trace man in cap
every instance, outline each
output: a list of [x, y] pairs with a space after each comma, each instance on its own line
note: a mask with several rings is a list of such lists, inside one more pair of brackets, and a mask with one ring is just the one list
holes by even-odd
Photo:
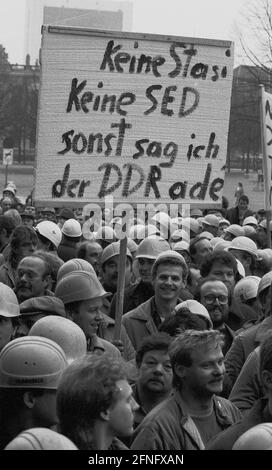
[[[134, 309], [144, 302], [151, 298], [154, 294], [154, 289], [152, 283], [152, 276], [151, 271], [156, 258], [160, 253], [170, 249], [168, 242], [161, 237], [147, 237], [142, 240], [138, 246], [136, 253], [136, 267], [138, 271], [140, 279], [134, 284], [126, 288], [124, 294], [123, 314]], [[115, 315], [116, 299], [116, 295], [115, 293], [112, 299], [109, 314], [113, 319]]]
[[219, 223], [219, 219], [213, 214], [207, 214], [202, 221], [202, 225], [203, 231], [206, 231], [211, 233], [214, 237], [218, 236]]
[[0, 419], [1, 423], [0, 444], [0, 449], [2, 449], [15, 437], [21, 432], [32, 427], [51, 427], [57, 424], [58, 421], [56, 413], [56, 392], [61, 375], [67, 366], [67, 362], [65, 354], [61, 347], [53, 341], [46, 338], [25, 336], [11, 341], [3, 348], [0, 354]]
[[[105, 290], [113, 295], [117, 290], [118, 275], [119, 269], [120, 245], [120, 241], [114, 242], [104, 248], [101, 257], [101, 270], [102, 284]], [[132, 277], [132, 256], [128, 248], [127, 251], [125, 269], [125, 287], [128, 287], [130, 285]]]
[[99, 325], [102, 319], [102, 315], [101, 311], [103, 303], [103, 297], [107, 294], [97, 277], [95, 273], [78, 270], [72, 271], [60, 278], [57, 284], [55, 293], [64, 303], [67, 317], [76, 323], [84, 331], [87, 341], [89, 351], [94, 351], [98, 353], [102, 353], [108, 351], [116, 357], [120, 357], [120, 352], [114, 345], [103, 339], [98, 336], [98, 331]]
[[20, 316], [19, 304], [17, 299], [12, 289], [6, 285], [0, 282], [0, 352], [6, 344], [12, 339], [14, 331], [14, 323], [16, 319]]
[[35, 230], [37, 234], [38, 240], [38, 248], [45, 251], [56, 252], [58, 248], [62, 238], [62, 234], [60, 229], [57, 224], [51, 221], [45, 220], [40, 222], [36, 225]]
[[230, 225], [226, 228], [225, 229], [221, 236], [225, 241], [232, 241], [233, 239], [237, 237], [243, 236], [245, 235], [244, 228], [237, 224], [233, 224], [231, 225]]
[[75, 219], [74, 214], [72, 210], [68, 208], [62, 208], [58, 214], [57, 215], [57, 224], [60, 229], [62, 228], [64, 223], [68, 220], [71, 219]]
[[[124, 327], [121, 324], [120, 340], [116, 341], [115, 342], [114, 335], [115, 320], [111, 318], [104, 313], [105, 297], [104, 295], [102, 298], [102, 305], [97, 319], [98, 323], [98, 327], [96, 333], [99, 338], [98, 342], [102, 339], [114, 344], [119, 349], [122, 354], [125, 361], [130, 361], [134, 360], [135, 356], [135, 351], [129, 339]], [[61, 267], [58, 272], [57, 278], [58, 284], [65, 275], [76, 271], [85, 271], [95, 275], [95, 272], [91, 264], [86, 261], [79, 258], [75, 258], [70, 260], [65, 263]], [[131, 373], [134, 374], [135, 370], [134, 363], [131, 366]], [[90, 294], [90, 288], [87, 284], [86, 289], [87, 295]], [[103, 350], [103, 340], [100, 343]]]
[[212, 250], [212, 246], [209, 239], [204, 236], [200, 234], [200, 235], [196, 236], [193, 240], [191, 240], [189, 247], [190, 252], [190, 256], [192, 260], [192, 264], [197, 268], [201, 268], [200, 267], [203, 261], [206, 256], [207, 255], [211, 254]]
[[198, 219], [198, 218], [203, 216], [202, 210], [196, 208], [192, 208], [194, 209], [191, 209], [190, 213], [190, 217], [193, 218]]
[[55, 223], [56, 223], [56, 213], [54, 208], [52, 207], [45, 207], [40, 210], [40, 221], [42, 220], [46, 220], [51, 221]]
[[253, 240], [247, 237], [242, 236], [240, 237], [236, 237], [234, 240], [233, 239], [231, 245], [226, 249], [231, 253], [243, 264], [245, 271], [245, 276], [254, 275], [255, 263], [257, 259], [257, 247]]
[[231, 450], [236, 440], [246, 431], [259, 423], [272, 422], [272, 344], [272, 337], [270, 334], [262, 344], [259, 351], [259, 360], [258, 371], [261, 383], [264, 391], [264, 395], [257, 398], [250, 409], [243, 416], [241, 420], [231, 426], [225, 431], [221, 433], [212, 441], [208, 447], [209, 450]]
[[122, 317], [122, 321], [127, 331], [133, 346], [137, 350], [143, 338], [151, 333], [156, 333], [160, 324], [168, 317], [172, 315], [175, 307], [181, 301], [179, 297], [181, 289], [185, 287], [188, 271], [184, 258], [176, 252], [169, 250], [158, 255], [152, 268], [152, 282], [154, 289], [154, 295], [148, 300], [126, 314]]
[[136, 450], [151, 450], [155, 451], [164, 450], [204, 450], [210, 439], [239, 419], [241, 415], [239, 410], [229, 401], [217, 395], [222, 392], [224, 369], [224, 357], [222, 351], [222, 336], [218, 331], [210, 330], [199, 331], [193, 330], [187, 330], [177, 336], [170, 346], [169, 351], [173, 374], [173, 381], [174, 393], [151, 410], [134, 432], [134, 438], [131, 449]]

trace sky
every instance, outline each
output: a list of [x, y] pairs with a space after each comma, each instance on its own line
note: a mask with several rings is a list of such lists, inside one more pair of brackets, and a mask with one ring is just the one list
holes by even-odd
[[[136, 32], [173, 35], [202, 38], [235, 40], [234, 25], [241, 17], [241, 10], [245, 8], [250, 0], [130, 0], [133, 5], [133, 23], [132, 30]], [[0, 42], [5, 48], [11, 63], [24, 63], [23, 53], [24, 41], [25, 17], [25, 0], [0, 0]]]

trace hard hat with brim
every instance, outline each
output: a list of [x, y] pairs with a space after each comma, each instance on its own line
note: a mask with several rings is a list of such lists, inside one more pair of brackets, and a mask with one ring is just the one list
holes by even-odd
[[243, 301], [249, 300], [257, 297], [258, 288], [261, 278], [256, 276], [246, 276], [246, 277], [238, 281], [234, 288], [233, 295], [236, 299]]
[[[115, 256], [120, 254], [120, 241], [118, 241], [112, 243], [106, 247], [104, 249], [101, 256], [101, 266], [102, 266], [110, 259]], [[131, 260], [132, 258], [132, 256], [128, 248], [127, 249], [126, 256], [128, 256]]]
[[237, 224], [232, 224], [224, 230], [226, 231], [224, 232], [230, 233], [236, 237], [243, 236], [244, 236], [244, 228]]
[[63, 234], [69, 237], [76, 238], [81, 236], [82, 234], [81, 226], [79, 222], [73, 218], [65, 221], [63, 225], [61, 230]]
[[57, 282], [59, 282], [62, 277], [71, 272], [79, 270], [82, 271], [86, 271], [91, 273], [96, 274], [94, 269], [92, 265], [87, 261], [80, 258], [72, 258], [64, 263], [59, 269], [57, 275]]
[[272, 422], [267, 422], [265, 423], [261, 423], [251, 427], [246, 431], [240, 435], [233, 445], [232, 450], [238, 450], [242, 451], [251, 450], [271, 450], [272, 444]]
[[68, 438], [58, 432], [52, 430], [48, 428], [40, 428], [31, 428], [23, 431], [19, 434], [11, 441], [7, 444], [4, 450], [45, 450], [43, 451], [52, 450], [78, 450], [74, 443]]
[[184, 230], [180, 229], [176, 229], [171, 235], [171, 242], [177, 242], [182, 240], [188, 242], [189, 244], [190, 238], [190, 237], [188, 233]]
[[209, 214], [205, 216], [202, 222], [202, 224], [204, 224], [218, 228], [219, 226], [219, 221], [218, 217], [213, 214]]
[[186, 251], [189, 255], [189, 243], [188, 243], [185, 241], [180, 241], [178, 242], [173, 244], [172, 248], [173, 250], [178, 252], [181, 251]]
[[0, 388], [14, 388], [27, 389], [31, 388], [46, 389], [51, 389], [56, 390], [63, 371], [68, 366], [65, 354], [61, 347], [53, 341], [46, 338], [31, 336], [24, 336], [11, 341], [4, 347], [0, 353]]
[[198, 234], [200, 229], [199, 219], [196, 219], [189, 217], [185, 218], [183, 218], [181, 227], [182, 229], [187, 228], [195, 234]]
[[87, 341], [83, 330], [74, 322], [66, 318], [54, 315], [49, 315], [38, 320], [31, 328], [28, 333], [28, 336], [41, 336], [52, 340], [61, 346], [65, 353], [68, 364], [72, 363], [72, 362], [85, 356], [87, 352]]
[[36, 232], [52, 242], [57, 249], [61, 241], [62, 235], [61, 231], [58, 225], [51, 221], [49, 221], [45, 220], [38, 223], [35, 228]]
[[148, 238], [148, 237], [141, 241], [141, 242], [138, 246], [136, 254], [136, 259], [142, 258], [153, 259], [155, 260], [159, 254], [167, 250], [170, 250], [170, 247], [168, 243], [165, 239], [157, 237], [158, 238]]
[[177, 314], [182, 308], [186, 308], [192, 313], [198, 315], [206, 319], [211, 329], [212, 327], [213, 329], [213, 325], [209, 314], [207, 309], [200, 303], [197, 301], [192, 299], [188, 299], [188, 300], [182, 302], [176, 305], [176, 306], [174, 310]]
[[230, 226], [230, 222], [226, 219], [222, 218], [223, 219], [219, 219], [219, 226], [225, 224], [229, 226]]
[[7, 285], [0, 282], [0, 316], [8, 318], [11, 318], [20, 316], [20, 310], [18, 301], [16, 296], [13, 290], [8, 286]]
[[258, 288], [258, 295], [265, 289], [268, 287], [270, 287], [272, 282], [272, 271], [270, 271], [264, 275], [261, 279]]
[[98, 279], [96, 275], [89, 272], [79, 270], [68, 273], [57, 282], [55, 293], [56, 296], [61, 298], [61, 299], [65, 305], [73, 302], [92, 299], [106, 296], [108, 293], [104, 289], [102, 285]]
[[250, 224], [255, 226], [256, 228], [258, 224], [258, 222], [256, 218], [252, 216], [249, 216], [245, 218], [243, 222], [243, 226], [250, 225]]
[[258, 257], [257, 248], [257, 247], [254, 241], [247, 237], [243, 236], [240, 236], [233, 239], [230, 246], [226, 248], [226, 251], [238, 250], [241, 251], [248, 253], [256, 258]]

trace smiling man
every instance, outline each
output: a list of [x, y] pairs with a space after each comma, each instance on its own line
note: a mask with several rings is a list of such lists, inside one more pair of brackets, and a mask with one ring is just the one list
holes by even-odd
[[178, 253], [171, 250], [167, 250], [158, 256], [152, 268], [152, 282], [154, 289], [154, 294], [151, 298], [123, 316], [122, 320], [133, 346], [137, 351], [144, 337], [152, 333], [158, 332], [158, 327], [164, 320], [172, 315], [176, 305], [181, 302], [179, 295], [181, 289], [185, 287], [188, 271], [184, 258]]
[[176, 392], [152, 409], [135, 431], [133, 443], [130, 449], [137, 450], [203, 450], [210, 439], [239, 419], [241, 415], [238, 409], [229, 401], [217, 395], [223, 390], [224, 358], [222, 351], [223, 336], [217, 331], [213, 330], [198, 331], [194, 330], [188, 330], [178, 335], [171, 345], [169, 351], [173, 373], [173, 385]]
[[67, 317], [76, 323], [84, 332], [87, 340], [88, 350], [100, 354], [109, 351], [115, 357], [119, 358], [120, 354], [118, 349], [108, 341], [97, 336], [98, 330], [102, 317], [101, 309], [103, 304], [103, 298], [106, 293], [94, 272], [89, 272], [81, 270], [69, 272], [60, 279], [57, 284], [55, 293], [64, 303]]
[[223, 349], [224, 355], [229, 350], [233, 341], [234, 337], [234, 333], [231, 329], [226, 323], [228, 316], [229, 311], [228, 296], [228, 290], [225, 284], [221, 281], [208, 278], [201, 283], [200, 289], [200, 300], [201, 304], [205, 306], [209, 313], [211, 320], [213, 324], [213, 328], [219, 330], [222, 334], [224, 338], [224, 345]]

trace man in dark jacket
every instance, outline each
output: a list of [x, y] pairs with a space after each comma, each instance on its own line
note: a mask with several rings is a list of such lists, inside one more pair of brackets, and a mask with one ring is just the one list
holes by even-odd
[[173, 385], [176, 392], [150, 411], [135, 431], [133, 443], [130, 449], [137, 450], [203, 450], [210, 439], [240, 419], [242, 413], [229, 401], [216, 395], [222, 391], [224, 370], [224, 359], [222, 351], [222, 336], [217, 330], [206, 330], [202, 331], [188, 330], [181, 333], [172, 343], [169, 350], [173, 373]]
[[260, 363], [259, 370], [261, 382], [266, 393], [266, 398], [261, 398], [254, 403], [253, 408], [247, 413], [244, 416], [241, 420], [220, 434], [212, 441], [210, 443], [208, 447], [209, 450], [231, 450], [236, 440], [246, 431], [259, 423], [272, 422], [272, 345], [272, 337], [271, 335], [262, 343], [260, 351]]
[[227, 220], [229, 220], [230, 224], [235, 224], [242, 225], [245, 218], [254, 214], [253, 213], [252, 211], [248, 209], [249, 200], [247, 196], [245, 195], [241, 195], [238, 201], [238, 205], [227, 210], [226, 217]]

